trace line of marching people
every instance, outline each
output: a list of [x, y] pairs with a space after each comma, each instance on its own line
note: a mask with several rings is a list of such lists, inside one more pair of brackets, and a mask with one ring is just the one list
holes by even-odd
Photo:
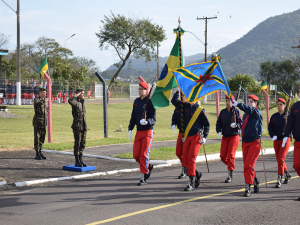
[[[259, 180], [256, 175], [255, 166], [262, 148], [261, 136], [263, 131], [262, 123], [263, 119], [261, 110], [258, 108], [259, 102], [259, 98], [254, 95], [249, 95], [247, 104], [239, 103], [232, 97], [226, 96], [226, 108], [221, 111], [216, 124], [216, 130], [220, 139], [223, 134], [220, 152], [221, 161], [227, 166], [228, 176], [224, 183], [229, 183], [233, 182], [233, 172], [235, 169], [235, 157], [239, 142], [240, 134], [242, 137], [242, 146], [244, 169], [245, 188], [244, 197], [252, 196], [250, 186], [254, 185], [254, 193], [259, 193]], [[196, 169], [196, 161], [201, 145], [205, 145], [209, 131], [210, 125], [204, 109], [197, 102], [189, 103], [183, 94], [177, 91], [174, 95], [171, 101], [175, 108], [172, 118], [172, 128], [174, 133], [177, 125], [179, 132], [176, 147], [176, 155], [180, 160], [183, 167], [178, 179], [189, 177], [188, 183], [183, 191], [192, 191], [199, 186], [202, 173]], [[288, 117], [285, 130], [283, 132], [284, 122], [284, 109], [286, 105], [286, 101], [282, 98], [278, 98], [277, 103], [277, 108], [278, 112], [272, 115], [268, 128], [270, 136], [274, 142], [274, 147], [278, 164], [278, 172], [276, 188], [280, 188], [282, 183], [283, 176], [285, 175], [283, 183], [288, 185], [291, 176], [285, 163], [285, 159], [290, 146], [292, 132], [295, 138], [294, 151], [294, 168], [300, 177], [300, 101], [294, 104]], [[140, 169], [142, 176], [137, 185], [146, 185], [147, 181], [150, 177], [153, 166], [150, 162], [150, 151], [154, 133], [153, 129], [156, 119], [156, 111], [151, 102], [147, 100], [147, 95], [148, 85], [144, 82], [140, 82], [139, 87], [139, 93], [140, 97], [135, 100], [133, 106], [130, 123], [128, 128], [130, 141], [132, 131], [136, 124], [137, 130], [133, 147], [133, 156], [140, 165]], [[240, 118], [241, 124], [232, 121], [233, 114]], [[143, 112], [147, 112], [147, 116], [143, 118]], [[240, 109], [244, 114], [241, 119]], [[240, 110], [234, 110], [233, 106], [239, 109]]]

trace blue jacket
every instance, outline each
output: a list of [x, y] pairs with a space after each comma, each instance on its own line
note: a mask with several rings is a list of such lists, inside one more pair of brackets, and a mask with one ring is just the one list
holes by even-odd
[[[193, 125], [190, 130], [187, 136], [192, 136], [197, 134], [203, 131], [203, 137], [205, 138], [208, 136], [210, 125], [204, 109], [203, 109]], [[184, 111], [184, 131], [188, 125], [189, 122], [195, 112], [199, 106], [196, 102], [193, 106], [189, 103], [183, 103]], [[181, 101], [178, 99], [179, 95], [179, 92], [176, 92], [173, 97], [171, 101], [172, 103], [175, 107], [180, 109], [181, 105]]]
[[294, 136], [295, 141], [300, 141], [300, 103], [299, 101], [295, 103], [294, 103], [292, 107], [287, 120], [287, 124], [284, 131], [284, 137], [288, 137], [291, 132], [293, 133], [293, 138]]
[[176, 108], [175, 108], [172, 118], [172, 124], [170, 125], [177, 125], [177, 127], [180, 131], [181, 127], [181, 113], [180, 109]]
[[136, 99], [135, 100], [133, 104], [133, 108], [130, 121], [128, 128], [128, 130], [133, 130], [135, 125], [137, 125], [137, 130], [140, 131], [152, 129], [155, 124], [156, 118], [156, 108], [155, 110], [152, 103], [149, 99], [147, 106], [147, 112], [146, 121], [149, 123], [146, 125], [141, 125], [140, 123], [140, 119], [141, 121], [144, 110], [144, 105], [146, 104], [147, 100], [146, 96], [143, 100], [140, 97]]
[[[283, 135], [283, 130], [285, 122], [284, 118], [285, 116], [284, 114], [280, 115], [278, 111], [277, 113], [273, 114], [271, 117], [268, 127], [269, 134], [272, 139], [275, 136], [277, 136], [277, 140], [282, 140], [284, 136]], [[290, 133], [289, 137], [291, 135]]]
[[263, 130], [262, 121], [263, 121], [262, 112], [258, 109], [254, 107], [252, 107], [242, 103], [238, 103], [237, 107], [241, 110], [245, 112], [245, 113], [243, 116], [243, 122], [248, 114], [249, 116], [249, 118], [242, 137], [242, 141], [246, 143], [249, 143], [254, 141], [258, 139], [262, 134]]
[[[221, 111], [216, 123], [216, 132], [218, 133], [222, 131], [222, 135], [225, 137], [235, 136], [236, 135], [240, 135], [241, 131], [241, 130], [238, 123], [236, 128], [231, 128], [231, 120], [234, 113], [233, 109], [232, 107], [228, 113], [228, 111], [226, 107], [225, 109], [221, 110]], [[238, 109], [238, 116], [240, 116], [240, 112]]]

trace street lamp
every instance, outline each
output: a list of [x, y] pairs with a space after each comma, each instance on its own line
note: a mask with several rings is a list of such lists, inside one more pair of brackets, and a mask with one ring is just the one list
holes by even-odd
[[66, 41], [76, 35], [77, 34], [74, 34], [72, 35], [68, 38], [65, 40], [64, 45], [66, 48]]

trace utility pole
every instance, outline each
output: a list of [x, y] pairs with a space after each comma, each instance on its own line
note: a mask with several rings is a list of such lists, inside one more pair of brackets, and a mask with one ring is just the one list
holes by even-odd
[[218, 17], [208, 17], [198, 18], [197, 16], [197, 20], [205, 20], [205, 45], [204, 43], [205, 47], [205, 56], [204, 60], [206, 63], [207, 59], [207, 21], [210, 19], [214, 19]]
[[159, 42], [157, 42], [157, 80], [159, 80]]
[[17, 80], [16, 87], [17, 91], [16, 96], [16, 105], [21, 105], [21, 81], [20, 64], [20, 0], [17, 0]]

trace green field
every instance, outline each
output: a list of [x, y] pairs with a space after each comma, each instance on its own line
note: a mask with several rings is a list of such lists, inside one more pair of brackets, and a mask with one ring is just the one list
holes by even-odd
[[[87, 121], [88, 127], [86, 147], [122, 143], [129, 143], [127, 131], [132, 109], [132, 103], [128, 103], [128, 99], [124, 99], [125, 103], [114, 103], [111, 101], [108, 105], [108, 134], [109, 138], [104, 138], [103, 113], [103, 105], [92, 100], [87, 101]], [[0, 149], [33, 148], [33, 131], [32, 120], [34, 112], [33, 106], [9, 106], [9, 111], [22, 117], [18, 118], [0, 118], [0, 132], [1, 134]], [[64, 150], [73, 148], [73, 135], [71, 127], [72, 121], [71, 106], [68, 104], [53, 104], [53, 143], [48, 143], [47, 138], [44, 145], [45, 149], [49, 149]], [[176, 140], [178, 132], [173, 133], [171, 127], [171, 119], [174, 109], [172, 105], [168, 107], [157, 109], [157, 120], [154, 129], [154, 141], [163, 140]], [[217, 138], [217, 134], [215, 130], [216, 118], [216, 103], [212, 101], [202, 105], [206, 112], [211, 126], [208, 138]], [[263, 121], [264, 131], [264, 135], [267, 135], [267, 130], [266, 111], [263, 111], [264, 123]], [[124, 132], [116, 132], [120, 125], [122, 125]], [[220, 105], [220, 109], [226, 108], [223, 101]], [[273, 109], [270, 113], [271, 116], [277, 109]], [[132, 135], [134, 138], [135, 129]]]

